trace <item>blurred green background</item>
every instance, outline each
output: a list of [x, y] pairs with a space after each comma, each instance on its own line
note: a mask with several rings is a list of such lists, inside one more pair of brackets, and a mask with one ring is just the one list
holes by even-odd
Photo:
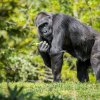
[[[0, 0], [0, 82], [7, 81], [15, 82], [20, 81], [28, 82], [41, 81], [52, 81], [52, 77], [51, 70], [46, 67], [43, 62], [43, 61], [40, 56], [37, 49], [37, 45], [34, 44], [38, 42], [38, 37], [37, 30], [34, 23], [34, 19], [37, 13], [41, 11], [43, 11], [55, 13], [62, 13], [67, 14], [73, 16], [82, 22], [93, 27], [95, 29], [99, 31], [100, 31], [100, 0]], [[63, 81], [69, 80], [73, 81], [77, 81], [76, 74], [76, 59], [67, 53], [65, 53], [64, 56], [64, 62], [62, 72], [62, 77]], [[90, 81], [95, 81], [95, 79], [91, 69], [89, 70], [90, 74]]]

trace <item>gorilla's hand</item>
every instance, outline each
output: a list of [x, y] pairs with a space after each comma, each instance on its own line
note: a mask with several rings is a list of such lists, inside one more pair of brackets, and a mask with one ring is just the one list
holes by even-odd
[[41, 41], [39, 44], [39, 51], [42, 52], [49, 52], [50, 48], [49, 44], [45, 41]]

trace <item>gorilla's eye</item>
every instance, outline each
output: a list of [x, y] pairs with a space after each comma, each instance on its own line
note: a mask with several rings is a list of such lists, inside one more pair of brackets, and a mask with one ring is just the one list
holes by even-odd
[[41, 33], [47, 33], [48, 31], [48, 23], [43, 23], [43, 24], [39, 26], [39, 29]]

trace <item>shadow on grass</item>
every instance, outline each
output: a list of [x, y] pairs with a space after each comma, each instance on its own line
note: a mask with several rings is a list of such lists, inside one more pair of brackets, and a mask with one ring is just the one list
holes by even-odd
[[46, 96], [41, 96], [40, 95], [39, 100], [75, 100], [71, 97], [64, 97], [57, 95], [58, 96], [53, 95], [50, 95]]

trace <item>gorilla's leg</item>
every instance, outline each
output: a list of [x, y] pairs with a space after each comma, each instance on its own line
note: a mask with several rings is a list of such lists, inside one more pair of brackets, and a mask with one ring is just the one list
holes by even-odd
[[97, 40], [96, 40], [92, 49], [91, 58], [91, 64], [93, 69], [96, 76], [96, 80], [99, 81], [100, 81], [100, 38], [99, 36]]
[[85, 61], [85, 62], [78, 60], [77, 63], [77, 77], [80, 82], [85, 82], [89, 81], [88, 71], [89, 63], [90, 65], [90, 60]]

